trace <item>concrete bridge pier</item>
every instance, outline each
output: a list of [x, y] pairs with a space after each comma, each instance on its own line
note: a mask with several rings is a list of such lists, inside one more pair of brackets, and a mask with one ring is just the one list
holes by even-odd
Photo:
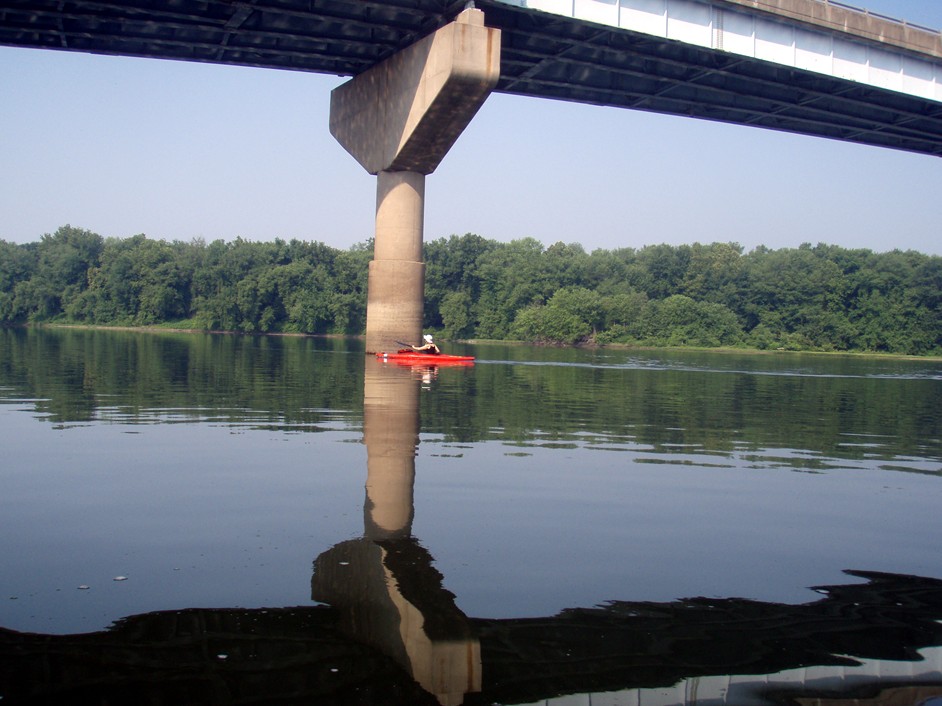
[[425, 174], [409, 171], [382, 171], [377, 176], [377, 187], [374, 258], [369, 267], [367, 314], [367, 351], [396, 350], [396, 340], [414, 342], [419, 340], [423, 322], [425, 265], [422, 259], [424, 220]]
[[498, 82], [500, 65], [500, 31], [485, 27], [483, 12], [473, 8], [464, 10], [456, 20], [338, 87], [331, 94], [330, 129], [333, 136], [368, 172], [378, 176], [374, 259], [370, 264], [366, 336], [366, 352], [396, 349], [398, 340], [416, 342], [421, 337], [424, 308], [424, 265], [422, 258], [425, 176], [432, 173]]

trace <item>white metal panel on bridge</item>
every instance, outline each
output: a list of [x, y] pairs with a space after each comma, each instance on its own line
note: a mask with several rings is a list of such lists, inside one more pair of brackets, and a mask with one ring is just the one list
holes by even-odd
[[845, 39], [800, 23], [774, 19], [743, 11], [716, 6], [704, 0], [503, 0], [508, 4], [650, 35], [740, 55], [942, 102], [942, 63], [852, 39]]
[[[863, 687], [902, 687], [908, 683], [937, 685], [942, 677], [942, 648], [934, 647], [921, 650], [922, 661], [857, 660], [858, 666], [815, 666], [793, 669], [767, 675], [728, 675], [690, 677], [668, 687], [643, 688], [597, 693], [572, 694], [543, 700], [526, 706], [729, 706], [768, 706], [773, 702], [769, 697], [769, 692], [789, 692], [793, 697], [806, 693], [827, 693], [831, 696]], [[852, 703], [849, 693], [846, 703]], [[856, 703], [865, 703], [867, 699], [861, 699]]]

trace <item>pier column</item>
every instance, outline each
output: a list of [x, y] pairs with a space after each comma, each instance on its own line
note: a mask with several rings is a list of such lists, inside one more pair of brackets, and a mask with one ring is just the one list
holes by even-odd
[[331, 95], [330, 128], [332, 135], [371, 174], [378, 175], [374, 259], [370, 264], [366, 335], [366, 352], [396, 349], [399, 341], [419, 342], [424, 309], [424, 264], [422, 260], [425, 176], [432, 173], [498, 82], [500, 65], [500, 31], [485, 27], [483, 12], [474, 8], [462, 11], [456, 20], [336, 88]]
[[367, 351], [394, 350], [398, 347], [397, 341], [418, 342], [423, 321], [425, 265], [422, 261], [425, 175], [410, 171], [382, 171], [377, 176], [377, 191], [374, 251], [374, 258], [369, 267], [367, 314]]

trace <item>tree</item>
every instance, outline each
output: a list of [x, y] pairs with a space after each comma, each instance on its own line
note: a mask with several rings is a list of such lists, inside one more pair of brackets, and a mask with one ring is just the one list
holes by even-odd
[[479, 258], [477, 271], [480, 281], [481, 293], [474, 311], [478, 326], [478, 337], [499, 339], [509, 336], [511, 326], [519, 310], [533, 304], [545, 303], [547, 288], [540, 265], [543, 248], [539, 242], [531, 238], [524, 238], [499, 247]]
[[585, 341], [597, 333], [604, 320], [604, 309], [602, 299], [597, 293], [582, 287], [569, 287], [558, 290], [546, 305], [533, 305], [520, 310], [515, 318], [512, 330], [514, 336], [523, 340], [569, 344]]
[[89, 231], [67, 225], [59, 228], [54, 234], [46, 234], [41, 237], [37, 250], [38, 262], [28, 284], [18, 288], [19, 305], [30, 311], [29, 317], [34, 320], [46, 320], [62, 314], [70, 304], [76, 302], [88, 285], [89, 271], [98, 265], [98, 261], [103, 245], [103, 237]]
[[713, 347], [738, 344], [741, 339], [741, 328], [735, 314], [722, 305], [709, 302], [697, 302], [683, 295], [674, 295], [661, 301], [650, 303], [645, 314], [648, 320], [644, 331], [657, 345]]
[[28, 282], [36, 268], [37, 259], [35, 246], [31, 245], [22, 246], [0, 240], [0, 324], [7, 324], [18, 323], [27, 317], [28, 311], [23, 305], [22, 298], [17, 301], [17, 287]]
[[466, 338], [471, 336], [473, 331], [472, 302], [471, 296], [466, 291], [453, 291], [445, 294], [440, 305], [440, 314], [446, 338]]
[[645, 292], [650, 299], [662, 299], [680, 292], [682, 284], [686, 276], [691, 257], [692, 251], [690, 246], [673, 246], [662, 244], [653, 246], [648, 246], [637, 252], [637, 260], [645, 274], [643, 281], [636, 284], [632, 283], [635, 288]]
[[516, 316], [511, 329], [512, 337], [522, 340], [536, 342], [545, 342], [559, 344], [573, 344], [586, 339], [591, 332], [589, 325], [578, 317], [561, 307], [555, 307], [540, 305], [532, 305], [519, 311]]
[[738, 300], [740, 287], [742, 247], [735, 243], [713, 243], [709, 245], [694, 243], [691, 247], [690, 260], [680, 287], [682, 293], [698, 301], [711, 301], [731, 306]]

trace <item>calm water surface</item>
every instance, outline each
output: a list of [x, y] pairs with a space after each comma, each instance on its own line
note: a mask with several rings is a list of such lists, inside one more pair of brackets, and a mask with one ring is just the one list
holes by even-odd
[[[292, 620], [325, 620], [344, 645], [373, 650], [409, 683], [371, 693], [367, 677], [350, 676], [335, 702], [404, 703], [431, 694], [432, 703], [526, 703], [559, 698], [568, 703], [691, 703], [690, 678], [726, 678], [725, 687], [712, 686], [718, 702], [749, 702], [730, 685], [730, 675], [777, 673], [851, 654], [857, 664], [926, 690], [942, 684], [938, 650], [942, 612], [942, 362], [812, 355], [556, 349], [491, 345], [448, 347], [478, 356], [475, 366], [412, 370], [367, 358], [359, 341], [58, 330], [0, 331], [0, 626], [15, 650], [32, 634], [100, 638], [167, 615], [261, 620], [289, 609]], [[666, 648], [634, 644], [639, 635], [660, 635], [671, 644], [705, 644], [695, 667], [653, 673], [652, 659]], [[751, 642], [755, 636], [713, 634], [692, 616], [721, 609], [730, 613], [714, 624], [763, 620], [766, 649]], [[754, 660], [794, 642], [795, 657], [744, 667], [741, 659], [707, 668], [720, 644], [739, 645]], [[835, 645], [803, 627], [815, 610], [845, 617], [863, 604]], [[54, 689], [37, 676], [16, 678], [0, 670], [0, 698]], [[235, 663], [236, 646], [208, 656], [224, 680]], [[559, 676], [580, 645], [587, 650], [569, 681]], [[599, 635], [621, 635], [612, 654], [600, 655]], [[888, 627], [910, 621], [916, 639]], [[319, 660], [328, 680], [345, 672]], [[431, 687], [452, 675], [465, 687]], [[524, 665], [535, 644], [550, 652]], [[888, 617], [889, 607], [906, 604], [910, 613]], [[812, 644], [821, 652], [813, 660], [799, 651]], [[232, 701], [246, 688], [227, 682]], [[321, 694], [308, 684], [298, 694]]]

